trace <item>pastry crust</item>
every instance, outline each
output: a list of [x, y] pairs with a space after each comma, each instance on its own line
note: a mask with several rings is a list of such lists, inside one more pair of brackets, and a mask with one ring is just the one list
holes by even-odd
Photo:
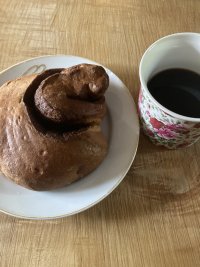
[[[106, 109], [105, 99], [103, 95], [108, 86], [108, 77], [105, 71], [101, 73], [106, 81], [102, 88], [90, 97], [82, 92], [83, 96], [67, 96], [66, 102], [72, 101], [71, 106], [67, 108], [73, 113], [73, 108], [77, 109], [77, 101], [81, 101], [82, 113], [80, 109], [75, 113], [78, 117], [69, 116], [59, 117], [56, 121], [56, 116], [45, 116], [45, 108], [40, 110], [40, 105], [35, 103], [35, 99], [41, 100], [42, 96], [38, 97], [39, 92], [36, 97], [37, 88], [41, 88], [41, 83], [53, 75], [68, 72], [71, 70], [58, 69], [46, 71], [39, 75], [26, 76], [6, 83], [0, 89], [0, 168], [3, 174], [11, 179], [16, 183], [28, 188], [35, 190], [49, 190], [67, 185], [83, 177], [94, 170], [102, 161], [106, 155], [108, 146], [106, 140], [101, 131], [100, 123], [105, 115]], [[84, 64], [76, 66], [76, 70], [84, 67]], [[60, 86], [53, 88], [59, 92]], [[64, 105], [62, 112], [65, 116], [65, 107]], [[69, 89], [74, 92], [73, 85]], [[65, 78], [69, 78], [66, 74]]]

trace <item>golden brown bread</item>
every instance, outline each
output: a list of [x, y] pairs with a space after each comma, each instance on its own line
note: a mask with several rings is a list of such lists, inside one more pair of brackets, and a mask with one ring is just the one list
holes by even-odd
[[105, 115], [106, 109], [104, 94], [109, 82], [108, 77], [105, 71], [102, 67], [88, 64], [83, 64], [67, 69], [56, 69], [48, 70], [41, 74], [23, 77], [7, 83], [0, 88], [0, 168], [3, 174], [22, 186], [36, 190], [48, 190], [64, 186], [86, 175], [95, 169], [103, 160], [107, 152], [107, 142], [101, 131], [100, 123]]

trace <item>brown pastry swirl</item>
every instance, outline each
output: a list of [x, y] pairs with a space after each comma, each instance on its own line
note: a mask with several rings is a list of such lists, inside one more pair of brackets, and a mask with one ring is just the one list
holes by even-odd
[[37, 190], [47, 190], [64, 186], [86, 175], [92, 171], [101, 163], [105, 156], [107, 151], [107, 142], [101, 131], [100, 124], [106, 113], [106, 106], [104, 94], [109, 84], [109, 80], [108, 76], [103, 68], [99, 66], [87, 64], [82, 64], [66, 69], [51, 69], [37, 75], [26, 76], [4, 84], [0, 89], [0, 168], [3, 173], [17, 183], [25, 187]]

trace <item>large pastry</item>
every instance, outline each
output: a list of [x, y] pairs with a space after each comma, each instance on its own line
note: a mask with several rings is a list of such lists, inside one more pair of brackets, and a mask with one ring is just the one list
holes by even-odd
[[100, 124], [106, 113], [106, 106], [104, 94], [109, 84], [109, 79], [105, 70], [100, 66], [85, 64], [81, 64], [67, 69], [54, 69], [48, 70], [40, 74], [36, 74], [22, 77], [4, 84], [0, 89], [0, 169], [3, 174], [11, 179], [16, 183], [28, 188], [35, 190], [48, 190], [65, 186], [85, 176], [94, 170], [102, 161], [106, 155], [107, 151], [107, 142], [102, 132]]

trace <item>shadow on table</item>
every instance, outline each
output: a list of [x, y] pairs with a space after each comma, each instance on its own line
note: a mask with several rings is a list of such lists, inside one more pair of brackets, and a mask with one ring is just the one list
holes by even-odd
[[169, 213], [176, 217], [177, 214], [182, 215], [199, 210], [200, 202], [200, 167], [198, 163], [200, 159], [200, 142], [188, 148], [177, 150], [170, 150], [160, 147], [155, 146], [149, 141], [147, 137], [141, 134], [140, 138], [140, 142], [137, 154], [132, 166], [124, 180], [113, 193], [100, 203], [82, 214], [77, 215], [82, 219], [90, 217], [90, 219], [99, 217], [99, 219], [108, 220], [133, 220], [151, 214], [158, 214]]

